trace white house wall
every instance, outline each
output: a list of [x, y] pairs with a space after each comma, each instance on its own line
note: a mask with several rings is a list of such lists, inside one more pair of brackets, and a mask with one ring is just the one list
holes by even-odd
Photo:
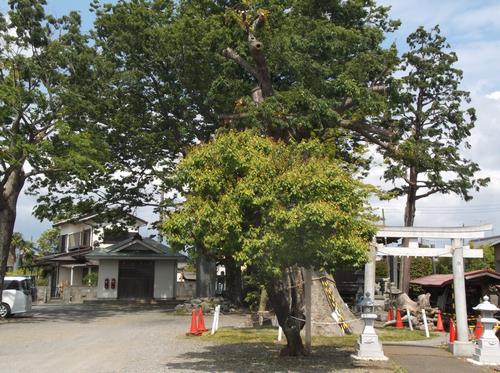
[[175, 297], [176, 269], [176, 261], [168, 261], [160, 260], [155, 262], [154, 287], [154, 299], [171, 299]]
[[[118, 276], [119, 264], [118, 260], [99, 260], [99, 270], [98, 279], [97, 298], [100, 299], [117, 299], [117, 292], [119, 284], [118, 281]], [[116, 284], [115, 289], [111, 289], [111, 282], [114, 277]], [[109, 279], [109, 288], [105, 290], [104, 282], [105, 284], [105, 279]]]
[[57, 286], [65, 285], [66, 286], [70, 285], [71, 276], [70, 272], [70, 268], [64, 267], [59, 267], [59, 270], [57, 282]]

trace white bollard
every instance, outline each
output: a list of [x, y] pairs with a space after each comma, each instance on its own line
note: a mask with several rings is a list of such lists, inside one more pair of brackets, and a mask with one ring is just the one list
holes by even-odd
[[281, 341], [282, 339], [282, 331], [283, 333], [281, 326], [278, 326], [278, 341]]
[[411, 331], [413, 331], [413, 327], [411, 319], [411, 314], [408, 308], [406, 310], [407, 312], [408, 324]]
[[218, 329], [219, 319], [220, 309], [220, 305], [217, 305], [215, 309], [212, 326], [211, 335], [213, 335]]
[[425, 311], [425, 309], [422, 309], [422, 313], [424, 325], [426, 337], [428, 338], [430, 337], [429, 332], [428, 326], [427, 319]]

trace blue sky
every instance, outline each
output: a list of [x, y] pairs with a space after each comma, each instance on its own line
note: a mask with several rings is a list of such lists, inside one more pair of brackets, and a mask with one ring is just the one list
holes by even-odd
[[[439, 23], [443, 35], [445, 35], [459, 58], [459, 66], [464, 72], [463, 88], [471, 92], [472, 104], [477, 109], [478, 119], [470, 141], [473, 147], [465, 156], [479, 163], [482, 169], [481, 176], [488, 176], [492, 179], [489, 187], [474, 195], [474, 200], [467, 203], [452, 195], [436, 196], [418, 201], [415, 225], [426, 226], [453, 226], [491, 223], [495, 226], [492, 234], [500, 234], [500, 156], [498, 136], [500, 120], [500, 0], [379, 0], [379, 4], [392, 6], [391, 17], [402, 20], [402, 27], [395, 33], [387, 36], [389, 42], [396, 42], [400, 51], [404, 49], [406, 37], [420, 25], [429, 28]], [[33, 202], [31, 198], [24, 196], [19, 200], [18, 220], [15, 228], [28, 238], [34, 238], [51, 225], [47, 222], [40, 223], [30, 216]], [[86, 0], [48, 0], [47, 8], [49, 13], [60, 16], [71, 10], [81, 11], [84, 30], [91, 26], [93, 15], [88, 11], [90, 3]], [[384, 209], [388, 225], [402, 225], [404, 200], [394, 200], [389, 202], [373, 201], [374, 205]], [[380, 179], [382, 169], [375, 164], [368, 180], [374, 184], [384, 186]], [[139, 211], [139, 216], [153, 222], [154, 218], [149, 210]], [[0, 2], [0, 10], [5, 12], [5, 4]]]

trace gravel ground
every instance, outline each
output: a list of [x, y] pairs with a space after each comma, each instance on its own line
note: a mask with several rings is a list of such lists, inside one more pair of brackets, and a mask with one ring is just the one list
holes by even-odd
[[[279, 345], [272, 346], [252, 343], [219, 345], [210, 341], [185, 336], [191, 318], [187, 316], [177, 316], [160, 307], [146, 306], [123, 306], [107, 305], [52, 305], [36, 306], [32, 315], [0, 321], [0, 372], [66, 372], [92, 373], [125, 372], [263, 372], [279, 371], [302, 372], [367, 372], [372, 370], [351, 368], [349, 356], [352, 351], [318, 347], [313, 352], [313, 356], [304, 358], [282, 358], [278, 357]], [[244, 326], [248, 321], [248, 317], [239, 315], [222, 315], [220, 326]], [[211, 316], [206, 316], [206, 325], [211, 326]]]

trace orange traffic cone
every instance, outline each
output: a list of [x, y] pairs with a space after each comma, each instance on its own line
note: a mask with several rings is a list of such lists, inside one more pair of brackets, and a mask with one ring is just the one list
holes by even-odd
[[389, 306], [388, 315], [388, 319], [386, 320], [391, 321], [393, 320], [393, 311], [391, 306]]
[[453, 344], [456, 339], [456, 331], [455, 324], [453, 320], [454, 319], [450, 319], [449, 337], [449, 342]]
[[201, 333], [198, 329], [197, 327], [196, 312], [195, 310], [192, 310], [192, 313], [190, 331], [185, 335], [192, 336], [197, 336], [201, 335]]
[[436, 327], [436, 331], [443, 332], [444, 330], [443, 322], [442, 319], [441, 312], [442, 311], [438, 310], [438, 317]]
[[200, 306], [198, 314], [198, 332], [200, 332], [200, 333], [208, 331], [205, 326], [204, 318], [202, 310], [202, 307]]
[[395, 327], [398, 329], [403, 329], [404, 327], [401, 316], [400, 310], [398, 309], [397, 308], [396, 317], [396, 323]]
[[478, 318], [477, 321], [475, 328], [474, 334], [476, 339], [480, 339], [484, 331], [484, 328], [480, 320]]

